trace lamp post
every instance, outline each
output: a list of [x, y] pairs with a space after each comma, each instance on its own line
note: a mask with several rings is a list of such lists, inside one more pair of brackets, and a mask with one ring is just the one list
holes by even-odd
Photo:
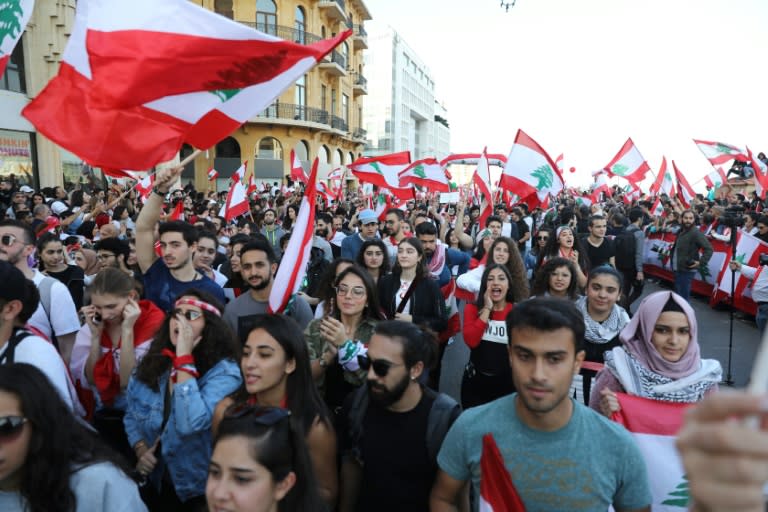
[[501, 0], [501, 2], [500, 6], [505, 9], [507, 13], [511, 7], [514, 7], [516, 0], [507, 1], [503, 0]]

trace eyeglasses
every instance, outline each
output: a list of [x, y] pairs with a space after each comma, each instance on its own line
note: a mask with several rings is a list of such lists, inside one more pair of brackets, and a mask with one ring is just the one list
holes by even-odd
[[109, 253], [100, 253], [96, 256], [98, 260], [105, 260], [116, 256], [115, 254]]
[[544, 241], [548, 241], [549, 237], [547, 236], [537, 236], [537, 240]]
[[291, 416], [290, 410], [277, 407], [268, 407], [247, 403], [228, 408], [223, 415], [227, 418], [244, 418], [250, 416], [256, 424], [267, 426], [271, 426]]
[[173, 316], [181, 315], [188, 320], [191, 321], [197, 320], [199, 318], [203, 315], [202, 311], [194, 310], [186, 310], [176, 309], [172, 311]]
[[402, 366], [405, 364], [397, 364], [384, 360], [372, 360], [364, 355], [358, 355], [358, 363], [361, 369], [367, 372], [372, 367], [376, 375], [380, 377], [386, 377], [391, 367]]
[[0, 237], [0, 243], [4, 246], [9, 247], [14, 245], [18, 239], [16, 236], [9, 234], [5, 234]]
[[4, 417], [0, 417], [0, 440], [6, 440], [20, 433], [23, 426], [28, 420], [24, 417], [20, 416], [6, 416]]
[[337, 295], [343, 296], [347, 296], [351, 290], [352, 297], [356, 298], [362, 298], [366, 295], [366, 291], [364, 287], [360, 286], [351, 287], [344, 285], [340, 285], [335, 288]]

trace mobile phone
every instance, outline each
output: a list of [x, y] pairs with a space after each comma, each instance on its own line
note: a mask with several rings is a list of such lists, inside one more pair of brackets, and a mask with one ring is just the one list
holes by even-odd
[[93, 323], [96, 324], [100, 324], [102, 320], [102, 316], [98, 313], [95, 313], [92, 319]]
[[335, 300], [333, 297], [329, 299], [329, 307], [326, 313], [327, 316], [331, 317], [335, 317]]

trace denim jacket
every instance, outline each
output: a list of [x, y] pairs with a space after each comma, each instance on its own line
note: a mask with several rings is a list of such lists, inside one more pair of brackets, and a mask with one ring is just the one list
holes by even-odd
[[198, 379], [190, 379], [174, 387], [169, 418], [161, 434], [165, 392], [167, 388], [170, 370], [161, 376], [158, 391], [153, 390], [132, 375], [126, 391], [127, 405], [124, 424], [128, 439], [131, 446], [143, 439], [149, 447], [160, 437], [161, 453], [154, 453], [159, 462], [148, 479], [159, 489], [165, 467], [167, 467], [177, 495], [183, 501], [205, 493], [208, 466], [212, 451], [211, 425], [214, 410], [219, 401], [235, 391], [241, 384], [240, 366], [232, 360], [221, 360]]

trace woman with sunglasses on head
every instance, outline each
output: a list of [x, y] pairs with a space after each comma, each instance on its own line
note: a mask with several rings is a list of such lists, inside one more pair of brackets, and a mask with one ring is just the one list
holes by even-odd
[[549, 239], [552, 235], [552, 230], [547, 226], [542, 226], [538, 231], [531, 246], [531, 250], [526, 253], [524, 261], [526, 267], [527, 277], [531, 283], [535, 279], [535, 275], [540, 254], [543, 253]]
[[[519, 298], [515, 301], [526, 299], [529, 293], [524, 267], [516, 242], [507, 237], [498, 237], [491, 245], [488, 252], [490, 263], [504, 265], [512, 277], [510, 281], [510, 287], [514, 289], [514, 295]], [[475, 300], [482, 285], [482, 278], [486, 265], [482, 264], [477, 267], [459, 276], [457, 280], [457, 287], [468, 294], [460, 297], [466, 299], [470, 302]]]
[[0, 510], [7, 512], [137, 512], [146, 511], [135, 483], [129, 476], [130, 469], [91, 431], [75, 418], [45, 375], [35, 367], [24, 363], [0, 366], [0, 487]]
[[462, 409], [478, 406], [514, 392], [507, 351], [508, 341], [505, 322], [507, 316], [517, 302], [524, 300], [528, 296], [516, 296], [511, 275], [505, 265], [493, 263], [484, 268], [477, 303], [467, 303], [464, 310], [463, 337], [470, 350], [469, 361], [465, 368], [462, 381], [461, 395]]
[[574, 301], [580, 297], [578, 284], [576, 278], [577, 271], [573, 262], [564, 258], [556, 257], [549, 260], [537, 271], [531, 294], [538, 297], [547, 296], [563, 298]]
[[331, 411], [336, 411], [342, 404], [347, 395], [366, 382], [364, 373], [357, 364], [357, 355], [363, 354], [373, 332], [376, 322], [384, 319], [379, 304], [375, 286], [369, 273], [353, 264], [340, 273], [334, 282], [333, 289], [335, 296], [328, 301], [329, 307], [322, 318], [313, 320], [306, 328], [305, 333], [313, 378], [320, 388], [326, 403]]
[[85, 275], [83, 269], [76, 265], [72, 265], [68, 264], [66, 254], [61, 239], [53, 233], [46, 233], [39, 238], [37, 242], [37, 253], [40, 260], [37, 268], [44, 274], [54, 278], [63, 283], [67, 288], [75, 304], [76, 309], [79, 310], [83, 305], [83, 299], [85, 283]]
[[381, 239], [373, 239], [364, 241], [358, 254], [356, 263], [362, 268], [365, 268], [371, 276], [374, 282], [377, 283], [380, 277], [388, 273], [390, 264], [387, 247]]
[[562, 257], [571, 261], [575, 264], [577, 272], [576, 276], [579, 287], [582, 288], [587, 285], [587, 273], [589, 269], [589, 263], [586, 256], [586, 252], [582, 249], [579, 241], [576, 237], [572, 228], [568, 226], [560, 226], [555, 231], [555, 237], [551, 236], [546, 245], [539, 255], [538, 266], [542, 265], [549, 259], [556, 257]]
[[256, 405], [234, 406], [225, 413], [218, 429], [208, 470], [206, 493], [209, 511], [252, 512], [320, 512], [331, 509], [325, 506], [317, 491], [317, 485], [302, 431], [292, 419], [290, 411], [286, 409]]
[[93, 419], [94, 425], [111, 446], [122, 453], [130, 460], [133, 454], [125, 434], [123, 419], [127, 405], [125, 391], [133, 370], [145, 355], [156, 332], [166, 318], [164, 312], [148, 300], [139, 300], [136, 281], [119, 269], [110, 267], [98, 272], [89, 289], [91, 304], [80, 309], [86, 323], [77, 333], [70, 366], [71, 373], [74, 380], [93, 392], [96, 403], [96, 411]]
[[136, 468], [151, 484], [145, 496], [151, 508], [159, 510], [197, 511], [205, 509], [205, 465], [210, 456], [212, 416], [217, 403], [240, 387], [242, 381], [238, 364], [240, 350], [235, 336], [221, 317], [223, 308], [210, 294], [190, 288], [175, 301], [174, 309], [167, 317], [131, 378], [126, 393], [127, 406], [124, 423], [128, 439], [138, 460]]
[[338, 486], [336, 455], [336, 437], [328, 411], [312, 379], [309, 354], [300, 328], [294, 320], [284, 315], [259, 315], [246, 340], [241, 361], [244, 386], [230, 397], [225, 398], [216, 407], [213, 426], [215, 434], [226, 410], [248, 404], [290, 409], [292, 419], [300, 431], [304, 432], [311, 459], [317, 475], [320, 494], [329, 505], [335, 504]]

